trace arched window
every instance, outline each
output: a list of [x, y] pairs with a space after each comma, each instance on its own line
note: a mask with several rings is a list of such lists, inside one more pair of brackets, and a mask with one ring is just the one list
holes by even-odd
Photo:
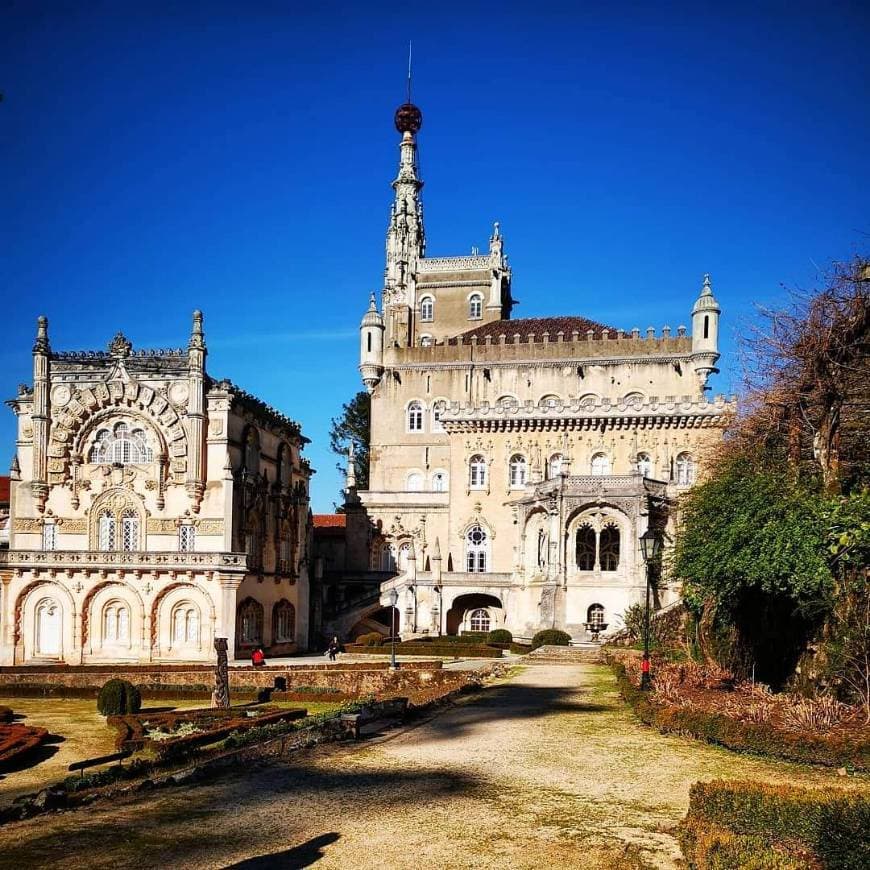
[[276, 603], [273, 609], [273, 635], [275, 643], [288, 643], [294, 641], [295, 633], [295, 609], [292, 603], [283, 600]]
[[602, 530], [600, 535], [599, 550], [599, 560], [602, 571], [616, 571], [619, 565], [620, 547], [620, 536], [618, 528], [613, 525], [607, 525]]
[[488, 569], [488, 536], [485, 530], [479, 525], [474, 525], [466, 532], [466, 563], [467, 571], [471, 573], [485, 573]]
[[259, 569], [262, 562], [262, 541], [259, 522], [256, 516], [251, 516], [248, 523], [245, 535], [245, 551], [248, 557], [248, 565], [249, 569]]
[[130, 611], [124, 603], [112, 600], [103, 610], [103, 643], [108, 644], [115, 644], [128, 643], [130, 638]]
[[476, 632], [490, 632], [491, 618], [488, 611], [481, 608], [471, 612], [469, 619], [469, 626], [471, 631]]
[[434, 402], [432, 408], [432, 432], [443, 432], [444, 430], [441, 422], [441, 418], [446, 409], [446, 402], [439, 400]]
[[407, 426], [409, 432], [423, 432], [423, 407], [421, 403], [417, 401], [413, 401], [408, 405], [407, 412]]
[[49, 657], [60, 657], [62, 649], [62, 612], [60, 606], [52, 599], [44, 599], [37, 604], [35, 624], [36, 635], [34, 647], [38, 655]]
[[410, 559], [411, 549], [411, 543], [407, 541], [399, 545], [397, 561], [397, 570], [401, 573], [408, 571], [408, 564]]
[[290, 486], [292, 481], [292, 449], [288, 444], [282, 443], [279, 448], [278, 455], [278, 473], [277, 478], [282, 488], [287, 490]]
[[443, 492], [447, 491], [447, 476], [446, 472], [440, 471], [436, 471], [432, 477], [432, 488], [434, 492]]
[[487, 466], [486, 461], [482, 455], [477, 454], [471, 457], [469, 464], [469, 472], [470, 474], [469, 481], [471, 489], [485, 489], [487, 480]]
[[116, 520], [114, 515], [110, 511], [105, 511], [100, 515], [99, 520], [98, 532], [99, 538], [99, 551], [106, 552], [115, 550], [116, 534]]
[[196, 535], [196, 528], [191, 524], [184, 524], [178, 527], [178, 546], [179, 552], [193, 552], [195, 549]]
[[525, 486], [527, 466], [525, 457], [519, 454], [515, 454], [510, 458], [509, 465], [509, 484], [511, 488], [520, 488]]
[[423, 490], [423, 475], [419, 472], [413, 472], [408, 475], [407, 480], [406, 490], [410, 492], [418, 492]]
[[688, 486], [694, 483], [696, 472], [695, 464], [690, 453], [686, 452], [681, 452], [676, 459], [676, 481], [678, 485]]
[[45, 551], [54, 551], [57, 547], [57, 524], [53, 522], [47, 522], [43, 525], [42, 532], [42, 549]]
[[421, 321], [430, 322], [434, 320], [434, 299], [430, 296], [425, 296], [421, 301]]
[[596, 561], [596, 535], [594, 529], [588, 525], [583, 525], [577, 530], [576, 543], [576, 561], [578, 569], [582, 571], [590, 571], [594, 570]]
[[420, 336], [420, 347], [428, 347], [432, 345], [432, 336], [428, 334], [424, 334]]
[[250, 426], [246, 430], [243, 446], [244, 453], [243, 458], [243, 470], [250, 475], [255, 475], [259, 473], [260, 461], [260, 445], [257, 430]]
[[239, 605], [238, 618], [238, 635], [240, 644], [249, 646], [263, 643], [263, 606], [253, 599], [249, 598]]
[[636, 466], [638, 472], [645, 477], [652, 477], [652, 461], [650, 455], [644, 451], [637, 454]]
[[396, 570], [394, 554], [390, 545], [386, 542], [382, 542], [375, 550], [374, 566], [376, 570], [387, 572], [392, 572]]
[[199, 631], [200, 621], [198, 608], [192, 602], [182, 602], [175, 607], [172, 614], [172, 637], [174, 646], [191, 646], [196, 647], [200, 646]]
[[596, 603], [591, 605], [587, 610], [587, 624], [596, 628], [600, 628], [604, 623], [604, 607], [600, 604]]
[[121, 545], [121, 549], [127, 552], [131, 552], [139, 549], [139, 518], [137, 513], [132, 509], [126, 509], [123, 513], [121, 519], [122, 530]]
[[97, 463], [139, 464], [153, 461], [153, 450], [148, 444], [144, 430], [138, 428], [131, 430], [127, 422], [121, 421], [114, 426], [111, 432], [107, 429], [103, 429], [98, 432], [90, 453], [90, 462]]
[[549, 461], [548, 461], [547, 474], [548, 479], [553, 479], [559, 476], [562, 472], [564, 460], [564, 457], [560, 452], [550, 457]]
[[482, 296], [476, 293], [469, 296], [469, 319], [480, 319], [482, 316]]
[[610, 474], [610, 459], [603, 453], [597, 453], [592, 457], [591, 464], [591, 474], [594, 476], [605, 476]]

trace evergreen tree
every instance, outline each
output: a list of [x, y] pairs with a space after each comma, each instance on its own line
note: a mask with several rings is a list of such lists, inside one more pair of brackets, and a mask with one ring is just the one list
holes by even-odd
[[[347, 472], [347, 460], [349, 445], [354, 444], [357, 489], [367, 489], [369, 482], [369, 461], [371, 422], [371, 404], [370, 395], [365, 391], [360, 391], [347, 403], [343, 404], [341, 416], [332, 419], [330, 429], [330, 448], [340, 459], [335, 466], [344, 478]], [[344, 502], [344, 490], [340, 494], [340, 502]]]

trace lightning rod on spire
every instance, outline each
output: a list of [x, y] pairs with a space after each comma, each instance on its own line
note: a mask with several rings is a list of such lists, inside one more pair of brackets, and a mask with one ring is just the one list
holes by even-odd
[[412, 69], [412, 41], [409, 39], [408, 73], [407, 82], [407, 102], [411, 104], [411, 91]]

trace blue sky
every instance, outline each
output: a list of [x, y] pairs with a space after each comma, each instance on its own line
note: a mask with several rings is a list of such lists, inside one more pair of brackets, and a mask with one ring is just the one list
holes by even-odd
[[[714, 381], [715, 392], [737, 389], [734, 337], [758, 304], [782, 300], [785, 286], [813, 287], [819, 267], [868, 249], [870, 172], [870, 7], [861, 3], [511, 4], [297, 4], [285, 2], [0, 2], [0, 191], [0, 281], [4, 290], [7, 335], [0, 349], [0, 386], [6, 399], [30, 376], [35, 316], [47, 313], [55, 349], [101, 349], [119, 328], [139, 347], [184, 345], [194, 307], [204, 309], [210, 374], [231, 379], [302, 422], [314, 466], [313, 507], [329, 511], [340, 483], [326, 442], [329, 420], [358, 388], [357, 329], [369, 295], [382, 281], [384, 233], [398, 153], [392, 113], [404, 95], [407, 40], [414, 39], [414, 99], [425, 113], [420, 148], [429, 255], [461, 254], [486, 244], [493, 220], [500, 220], [514, 272], [515, 315], [582, 314], [623, 328], [685, 324], [704, 272], [709, 271], [724, 312], [724, 370]], [[14, 417], [4, 408], [0, 417], [0, 454], [4, 467], [14, 451]]]

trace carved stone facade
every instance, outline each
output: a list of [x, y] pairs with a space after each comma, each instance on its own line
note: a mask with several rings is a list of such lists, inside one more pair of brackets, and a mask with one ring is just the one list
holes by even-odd
[[309, 482], [311, 471], [302, 454], [305, 442], [298, 425], [231, 383], [210, 378], [205, 369], [206, 347], [201, 313], [195, 312], [187, 349], [139, 351], [119, 332], [104, 352], [52, 352], [46, 318], [39, 319], [34, 350], [34, 383], [8, 403], [18, 417], [17, 452], [11, 475], [11, 525], [9, 550], [0, 550], [0, 664], [175, 661], [213, 661], [216, 639], [226, 638], [230, 652], [243, 656], [256, 644], [277, 655], [308, 648]]
[[[584, 639], [589, 624], [620, 628], [622, 612], [645, 595], [645, 570], [638, 540], [652, 522], [670, 542], [680, 494], [695, 481], [704, 456], [719, 440], [734, 403], [708, 394], [708, 377], [716, 371], [720, 310], [707, 275], [690, 314], [692, 329], [618, 329], [579, 316], [512, 319], [511, 274], [498, 223], [490, 237], [488, 251], [459, 257], [426, 258], [416, 154], [416, 130], [406, 128], [407, 106], [396, 115], [401, 136], [399, 169], [387, 238], [387, 266], [380, 310], [373, 294], [361, 324], [360, 371], [372, 401], [369, 487], [359, 492], [350, 476], [347, 501], [346, 572], [382, 571], [381, 607], [395, 588], [403, 634], [440, 633], [505, 626], [521, 637], [554, 625]], [[661, 589], [658, 604], [676, 600], [679, 589]]]

